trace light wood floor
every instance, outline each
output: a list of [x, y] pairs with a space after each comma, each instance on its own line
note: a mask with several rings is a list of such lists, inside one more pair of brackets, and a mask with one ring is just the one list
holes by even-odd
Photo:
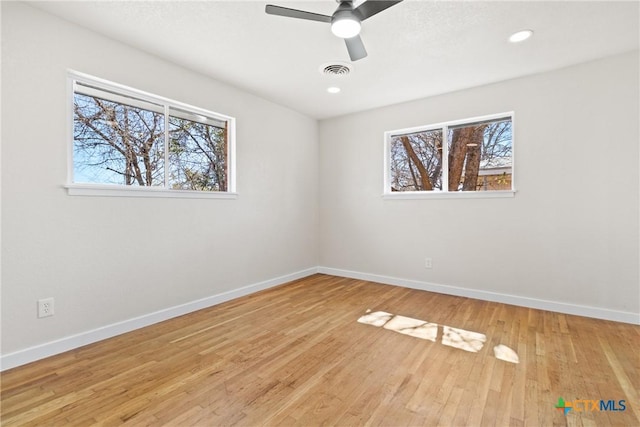
[[[640, 426], [640, 362], [639, 357], [640, 327], [425, 292], [323, 275], [314, 276], [171, 320], [2, 373], [1, 425], [195, 425], [210, 426], [233, 425], [418, 425], [575, 426]], [[433, 342], [356, 322], [369, 308], [440, 324], [437, 341]], [[442, 325], [486, 334], [486, 342], [480, 351], [473, 353], [441, 344]], [[560, 396], [566, 400], [625, 400], [626, 411], [571, 411], [566, 415], [554, 407]], [[518, 352], [518, 364], [495, 359], [493, 348], [501, 343]]]

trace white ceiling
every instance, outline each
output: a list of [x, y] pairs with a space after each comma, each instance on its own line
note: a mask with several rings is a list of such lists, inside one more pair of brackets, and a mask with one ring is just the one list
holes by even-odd
[[[639, 45], [639, 1], [546, 1], [456, 1], [406, 0], [364, 21], [361, 36], [370, 56], [352, 63], [353, 71], [349, 76], [339, 78], [320, 74], [321, 65], [334, 62], [350, 63], [344, 42], [332, 35], [328, 24], [267, 15], [264, 11], [266, 3], [331, 15], [337, 6], [334, 0], [310, 1], [173, 1], [52, 1], [31, 3], [37, 7], [122, 42], [319, 119], [331, 117], [540, 72], [636, 49]], [[506, 41], [510, 34], [520, 29], [532, 29], [535, 33], [532, 38], [520, 44], [512, 44]], [[325, 91], [328, 86], [341, 86], [342, 92], [333, 96]]]

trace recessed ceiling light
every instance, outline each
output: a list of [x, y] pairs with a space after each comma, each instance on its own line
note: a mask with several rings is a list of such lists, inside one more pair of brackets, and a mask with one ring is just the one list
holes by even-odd
[[508, 40], [513, 43], [516, 43], [521, 42], [529, 38], [533, 35], [533, 31], [531, 30], [523, 30], [515, 33], [510, 36]]
[[340, 92], [342, 90], [338, 87], [329, 87], [328, 89], [327, 87], [327, 92], [331, 93], [332, 94], [336, 94]]

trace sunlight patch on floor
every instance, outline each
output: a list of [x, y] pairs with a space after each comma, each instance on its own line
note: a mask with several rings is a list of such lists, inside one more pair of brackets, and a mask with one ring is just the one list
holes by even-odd
[[[360, 323], [382, 328], [417, 338], [436, 342], [438, 337], [438, 324], [385, 312], [383, 311], [371, 312], [371, 310], [367, 310], [366, 314], [357, 320]], [[485, 334], [452, 327], [443, 325], [441, 339], [442, 344], [451, 347], [470, 352], [479, 352], [483, 347], [487, 339]], [[517, 354], [514, 350], [507, 346], [501, 344], [494, 347], [494, 355], [497, 359], [513, 363], [519, 363], [519, 359]]]
[[367, 314], [359, 318], [358, 321], [360, 323], [366, 324], [378, 327], [385, 325], [393, 316], [393, 314], [380, 311], [368, 314]]
[[384, 329], [392, 330], [407, 335], [422, 339], [429, 340], [433, 342], [436, 342], [438, 330], [438, 325], [420, 320], [402, 316], [396, 315], [384, 325]]
[[519, 363], [519, 358], [517, 354], [514, 350], [507, 346], [501, 344], [494, 347], [494, 356], [498, 359], [509, 362], [514, 363]]
[[442, 344], [452, 347], [471, 352], [477, 352], [481, 350], [486, 340], [486, 335], [479, 333], [451, 327], [447, 326], [443, 326]]

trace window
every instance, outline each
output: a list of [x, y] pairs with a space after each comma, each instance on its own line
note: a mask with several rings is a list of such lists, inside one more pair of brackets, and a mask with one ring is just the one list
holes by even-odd
[[436, 194], [441, 196], [494, 197], [513, 196], [513, 113], [496, 115], [388, 132], [385, 133], [385, 196], [402, 198], [427, 197]]
[[199, 197], [228, 197], [234, 195], [234, 119], [229, 117], [77, 73], [72, 73], [70, 78], [72, 89], [72, 139], [70, 177], [67, 187], [70, 194]]

